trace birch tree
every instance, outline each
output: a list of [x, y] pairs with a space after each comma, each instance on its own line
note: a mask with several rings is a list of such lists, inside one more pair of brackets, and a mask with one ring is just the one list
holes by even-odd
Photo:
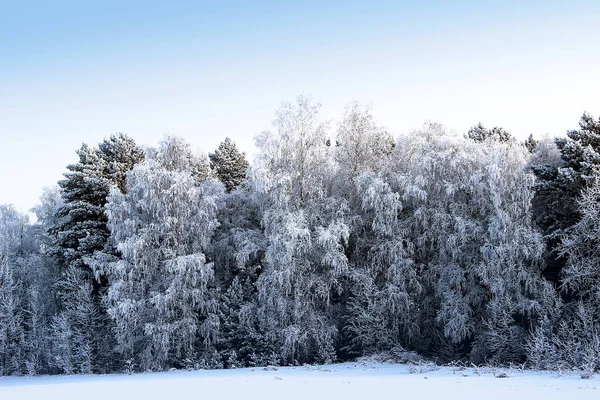
[[215, 342], [218, 329], [217, 305], [210, 286], [214, 275], [213, 265], [204, 254], [217, 224], [216, 216], [224, 190], [221, 184], [211, 179], [200, 181], [196, 167], [201, 163], [184, 140], [168, 136], [158, 148], [150, 151], [145, 162], [135, 167], [127, 176], [127, 193], [112, 190], [107, 206], [111, 238], [122, 259], [110, 266], [110, 285], [108, 293], [109, 313], [115, 324], [118, 347], [124, 358], [134, 363], [142, 370], [158, 370], [193, 363], [201, 356], [203, 351]]

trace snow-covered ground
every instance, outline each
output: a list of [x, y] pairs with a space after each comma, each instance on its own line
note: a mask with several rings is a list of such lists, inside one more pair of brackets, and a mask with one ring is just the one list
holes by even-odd
[[231, 370], [180, 371], [126, 375], [29, 377], [0, 377], [0, 400], [56, 399], [65, 400], [111, 400], [126, 399], [130, 400], [213, 399], [283, 399], [287, 400], [348, 399], [474, 399], [495, 400], [541, 399], [545, 400], [564, 399], [573, 400], [600, 399], [600, 378], [582, 379], [578, 373], [536, 372], [515, 370], [467, 369], [447, 367], [434, 370], [430, 367], [386, 364], [348, 363], [318, 367], [253, 368]]

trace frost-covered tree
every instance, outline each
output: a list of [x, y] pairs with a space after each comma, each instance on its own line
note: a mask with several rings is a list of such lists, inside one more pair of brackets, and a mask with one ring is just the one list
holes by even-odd
[[531, 347], [532, 357], [538, 367], [549, 368], [572, 367], [594, 371], [600, 369], [600, 259], [599, 255], [600, 239], [600, 182], [598, 179], [584, 190], [578, 203], [581, 219], [569, 230], [569, 234], [563, 238], [559, 251], [566, 256], [566, 264], [561, 274], [563, 290], [573, 299], [564, 309], [560, 320], [553, 325], [545, 326], [537, 331]]
[[495, 127], [491, 129], [487, 129], [480, 121], [478, 124], [468, 130], [466, 137], [476, 142], [483, 142], [489, 140], [503, 142], [507, 142], [514, 141], [514, 137], [507, 131], [500, 127]]
[[20, 372], [24, 356], [24, 342], [23, 312], [19, 295], [19, 284], [15, 275], [17, 274], [15, 262], [18, 255], [20, 242], [24, 227], [23, 218], [11, 206], [0, 206], [0, 375], [14, 374]]
[[350, 295], [344, 329], [346, 336], [346, 352], [351, 355], [367, 354], [406, 345], [406, 339], [417, 335], [411, 330], [419, 326], [415, 303], [422, 290], [421, 285], [416, 278], [416, 268], [402, 239], [402, 232], [399, 220], [402, 209], [401, 198], [381, 176], [368, 172], [361, 175], [357, 181], [361, 212], [358, 217], [361, 224], [355, 228], [357, 238], [353, 247]]
[[[550, 137], [549, 135], [545, 135], [541, 139], [536, 141], [535, 148], [531, 151], [531, 155], [527, 164], [526, 169], [531, 170], [535, 167], [539, 167], [545, 165], [551, 168], [558, 168], [565, 165], [559, 150], [555, 143], [555, 139]], [[534, 198], [534, 205], [537, 196], [537, 192]]]
[[266, 240], [261, 224], [261, 213], [255, 198], [251, 192], [244, 189], [225, 194], [223, 205], [217, 215], [219, 225], [214, 234], [209, 253], [213, 262], [215, 274], [215, 284], [220, 293], [219, 300], [219, 312], [220, 326], [217, 347], [224, 367], [239, 367], [266, 363], [270, 365], [279, 361], [273, 357], [274, 350], [270, 348], [259, 327], [256, 312], [257, 297], [256, 282], [262, 271], [262, 261], [266, 247]]
[[264, 132], [255, 139], [258, 149], [251, 172], [253, 186], [257, 193], [263, 212], [263, 224], [267, 241], [264, 269], [257, 283], [259, 295], [259, 313], [266, 335], [279, 351], [283, 362], [306, 362], [331, 360], [335, 357], [334, 350], [337, 327], [332, 315], [332, 299], [340, 289], [339, 280], [348, 267], [342, 244], [348, 239], [348, 229], [343, 219], [345, 201], [330, 196], [334, 167], [327, 136], [326, 124], [319, 120], [319, 106], [306, 97], [298, 97], [296, 104], [284, 103], [274, 123], [277, 132]]
[[524, 147], [531, 153], [533, 153], [537, 146], [539, 142], [539, 141], [534, 138], [533, 135], [534, 134], [530, 134], [527, 139], [523, 142]]
[[359, 175], [364, 172], [377, 170], [381, 162], [390, 155], [395, 144], [393, 137], [382, 127], [377, 124], [369, 108], [363, 107], [359, 103], [354, 102], [347, 105], [343, 118], [338, 127], [336, 138], [335, 159], [339, 167], [340, 173], [347, 176], [343, 180], [345, 184], [350, 183]]
[[[102, 301], [108, 283], [103, 262], [95, 262], [96, 255], [112, 255], [113, 251], [108, 241], [110, 233], [105, 212], [105, 206], [110, 189], [114, 186], [120, 190], [124, 188], [125, 173], [144, 158], [143, 152], [129, 136], [122, 134], [115, 134], [101, 143], [95, 150], [84, 143], [77, 152], [80, 162], [68, 166], [64, 180], [59, 181], [63, 203], [56, 213], [55, 223], [49, 230], [54, 244], [48, 248], [48, 253], [54, 256], [64, 276], [56, 287], [61, 291], [59, 306], [61, 314], [57, 318], [67, 321], [71, 329], [65, 332], [59, 330], [66, 324], [53, 324], [53, 337], [57, 338], [85, 332], [81, 340], [86, 342], [70, 352], [92, 352], [79, 358], [89, 358], [91, 371], [107, 371], [112, 357], [111, 331]], [[87, 293], [87, 287], [91, 288], [91, 301], [95, 304], [79, 307], [79, 288]], [[85, 317], [79, 315], [82, 310], [88, 310], [92, 313]], [[75, 371], [86, 371], [75, 365]], [[77, 340], [68, 343], [79, 343]], [[76, 283], [76, 279], [82, 280]]]
[[82, 373], [87, 374], [95, 372], [98, 364], [97, 357], [102, 356], [96, 351], [101, 339], [97, 331], [103, 328], [99, 308], [93, 296], [93, 289], [89, 279], [85, 275], [84, 271], [73, 266], [69, 266], [67, 270], [63, 272], [60, 280], [56, 285], [61, 308], [60, 313], [53, 318], [51, 325], [52, 359], [50, 364], [61, 372], [67, 374]]
[[[192, 151], [190, 144], [181, 138], [173, 136], [167, 136], [161, 143], [158, 148], [151, 147], [146, 150], [147, 156], [155, 159], [164, 166], [167, 170], [185, 170], [189, 172], [197, 183], [203, 182], [212, 176], [209, 157], [206, 153]], [[176, 154], [179, 156], [174, 156]]]
[[[362, 312], [357, 305], [358, 298], [354, 298], [348, 303], [347, 293], [367, 293], [370, 282], [362, 269], [367, 262], [368, 255], [378, 239], [372, 229], [372, 221], [368, 216], [368, 211], [364, 209], [361, 193], [364, 175], [372, 176], [381, 170], [381, 166], [385, 164], [392, 152], [395, 142], [390, 134], [382, 127], [378, 125], [370, 109], [354, 102], [347, 105], [343, 118], [339, 124], [335, 141], [334, 155], [335, 163], [333, 196], [341, 201], [344, 221], [348, 228], [348, 237], [343, 246], [343, 250], [349, 262], [348, 275], [342, 280], [343, 294], [336, 301], [339, 305], [341, 315], [336, 317], [339, 327], [343, 326], [342, 316], [349, 313]], [[365, 343], [360, 346], [348, 343], [348, 337], [365, 337], [356, 331], [357, 335], [341, 335], [339, 356], [344, 358], [351, 355], [362, 354], [363, 350], [369, 352], [366, 348], [371, 346]], [[347, 325], [344, 334], [349, 332], [348, 327], [359, 328], [357, 324]], [[383, 336], [379, 336], [375, 341], [382, 345]], [[378, 317], [371, 314], [362, 316], [368, 318], [372, 315], [377, 319]], [[378, 322], [371, 320], [373, 328]], [[368, 302], [368, 298], [361, 301]]]
[[228, 288], [234, 277], [239, 277], [243, 282], [248, 278], [253, 285], [256, 281], [262, 269], [262, 259], [266, 246], [266, 241], [261, 223], [262, 218], [261, 211], [255, 197], [249, 190], [237, 190], [225, 195], [223, 205], [218, 214], [219, 226], [216, 230], [212, 241], [210, 253], [215, 265], [215, 275], [218, 287], [224, 290]]
[[261, 329], [256, 314], [257, 308], [255, 290], [249, 279], [242, 281], [236, 276], [220, 298], [219, 316], [220, 320], [219, 348], [223, 365], [228, 368], [276, 364], [280, 362], [280, 357], [275, 348]]
[[[60, 273], [57, 262], [46, 254], [52, 250], [56, 243], [54, 227], [61, 225], [67, 217], [59, 212], [64, 209], [65, 204], [58, 187], [44, 189], [40, 202], [33, 210], [37, 218], [37, 223], [34, 227], [43, 257], [46, 277], [41, 278], [48, 284], [38, 287], [36, 294], [42, 303], [45, 301], [48, 315], [41, 332], [45, 339], [41, 341], [44, 345], [43, 353], [46, 358], [51, 372], [72, 373], [91, 373], [94, 355], [92, 351], [94, 338], [93, 329], [89, 329], [92, 323], [97, 323], [98, 311], [91, 295], [92, 291], [90, 280], [84, 278], [82, 270], [72, 266]], [[63, 310], [57, 310], [56, 298]], [[38, 273], [44, 270], [40, 268]], [[59, 311], [58, 315], [53, 314]]]
[[57, 213], [57, 225], [50, 228], [56, 240], [52, 251], [57, 258], [63, 269], [73, 266], [77, 268], [89, 269], [84, 260], [85, 256], [91, 256], [95, 251], [102, 250], [107, 242], [109, 232], [106, 226], [106, 218], [104, 214], [104, 206], [110, 187], [108, 180], [102, 175], [103, 163], [99, 153], [84, 143], [77, 152], [80, 162], [67, 166], [68, 171], [65, 175], [65, 179], [59, 182], [64, 203]]
[[144, 158], [144, 153], [131, 138], [124, 134], [116, 134], [100, 143], [95, 150], [84, 143], [77, 152], [80, 162], [68, 166], [64, 180], [58, 181], [61, 191], [62, 205], [57, 212], [55, 224], [50, 229], [55, 238], [55, 243], [51, 250], [65, 270], [69, 265], [83, 270], [95, 278], [93, 284], [96, 292], [102, 285], [103, 271], [93, 269], [88, 260], [96, 251], [105, 251], [110, 232], [107, 226], [104, 206], [112, 186], [117, 186], [120, 190], [124, 189], [125, 174]]
[[[469, 348], [471, 360], [479, 362], [491, 356], [503, 361], [523, 360], [528, 329], [540, 312], [553, 304], [552, 290], [541, 278], [540, 257], [544, 244], [529, 222], [532, 177], [523, 171], [527, 156], [524, 148], [515, 144], [490, 141], [479, 143], [450, 134], [440, 125], [431, 124], [397, 142], [392, 159], [380, 177], [372, 174], [363, 175], [360, 180], [365, 219], [371, 222], [376, 239], [363, 270], [362, 284], [353, 293], [347, 330], [357, 345], [368, 348], [379, 342], [385, 345], [396, 344], [452, 358]], [[375, 314], [376, 310], [388, 312], [382, 316]]]
[[[65, 268], [72, 266], [86, 270], [92, 269], [87, 263], [86, 258], [92, 256], [94, 252], [104, 250], [110, 234], [106, 224], [106, 217], [104, 213], [104, 206], [111, 187], [115, 184], [119, 189], [124, 190], [124, 179], [126, 172], [132, 169], [135, 164], [143, 160], [144, 154], [131, 138], [123, 134], [116, 134], [100, 143], [96, 150], [85, 144], [77, 151], [79, 162], [68, 166], [64, 180], [59, 181], [63, 203], [57, 214], [58, 220], [52, 230], [56, 237], [53, 251]], [[97, 280], [102, 276], [102, 271], [91, 271]]]
[[204, 349], [215, 343], [218, 331], [217, 305], [210, 285], [214, 275], [213, 264], [207, 260], [205, 253], [218, 222], [216, 216], [223, 194], [223, 186], [213, 179], [199, 181], [196, 168], [200, 161], [181, 138], [167, 137], [157, 149], [150, 150], [145, 162], [136, 166], [127, 176], [126, 194], [113, 188], [107, 206], [112, 241], [122, 258], [110, 265], [110, 285], [108, 293], [109, 313], [114, 322], [118, 348], [124, 358], [133, 362], [142, 370], [158, 370], [185, 365], [201, 357]]
[[566, 261], [565, 257], [560, 255], [557, 250], [561, 243], [561, 237], [569, 233], [570, 228], [580, 220], [581, 216], [578, 207], [578, 201], [583, 190], [591, 185], [598, 175], [598, 169], [600, 165], [600, 120], [595, 121], [591, 115], [584, 113], [579, 123], [580, 129], [567, 132], [567, 137], [556, 138], [555, 142], [562, 159], [562, 163], [548, 162], [531, 166], [537, 178], [535, 187], [536, 193], [534, 200], [534, 221], [544, 234], [546, 238], [548, 250], [546, 276], [554, 283], [559, 284], [562, 269]]
[[258, 135], [255, 140], [258, 151], [254, 159], [252, 174], [254, 188], [258, 193], [265, 194], [273, 205], [292, 210], [302, 208], [308, 201], [324, 197], [325, 179], [332, 166], [329, 155], [330, 151], [327, 134], [327, 124], [318, 119], [320, 104], [315, 104], [309, 97], [299, 96], [296, 103], [283, 103], [281, 108], [277, 113], [273, 124], [277, 132], [265, 131]]
[[580, 221], [574, 226], [569, 235], [563, 238], [561, 251], [569, 255], [568, 262], [563, 273], [563, 282], [564, 288], [576, 294], [578, 298], [587, 300], [595, 304], [597, 310], [600, 306], [600, 255], [598, 251], [600, 244], [600, 179], [597, 179], [591, 186], [584, 191], [578, 204], [581, 216]]
[[210, 161], [212, 169], [217, 177], [225, 186], [227, 192], [231, 192], [240, 186], [245, 179], [247, 170], [249, 166], [248, 162], [245, 157], [245, 153], [239, 151], [235, 142], [228, 137], [218, 146], [214, 153], [209, 154]]
[[97, 152], [102, 160], [102, 175], [109, 181], [111, 186], [116, 185], [121, 192], [125, 192], [126, 188], [126, 174], [137, 164], [144, 160], [145, 154], [141, 147], [136, 144], [134, 140], [127, 135], [122, 133], [118, 133], [112, 135], [107, 139], [98, 144]]
[[563, 161], [562, 165], [542, 164], [533, 168], [538, 180], [536, 188], [539, 196], [545, 197], [546, 210], [540, 212], [541, 216], [536, 219], [536, 223], [548, 234], [563, 235], [565, 229], [575, 224], [580, 219], [577, 202], [582, 190], [590, 185], [595, 179], [600, 161], [598, 154], [600, 150], [600, 121], [596, 121], [588, 114], [583, 114], [580, 123], [580, 130], [569, 131], [566, 138], [559, 138], [555, 140]]
[[274, 350], [264, 336], [258, 324], [256, 309], [257, 297], [256, 282], [262, 271], [263, 261], [267, 243], [261, 223], [262, 216], [256, 197], [244, 187], [225, 195], [223, 204], [217, 216], [219, 223], [212, 240], [210, 254], [213, 261], [215, 274], [215, 284], [220, 292], [219, 305], [220, 328], [217, 347], [221, 356], [221, 361], [225, 367], [234, 367], [275, 364], [279, 362]]
[[41, 231], [30, 224], [27, 217], [18, 213], [11, 206], [0, 206], [0, 374], [33, 374], [49, 372], [49, 356], [48, 327], [54, 304], [51, 289], [53, 276], [50, 261], [41, 254], [41, 242], [37, 235]]

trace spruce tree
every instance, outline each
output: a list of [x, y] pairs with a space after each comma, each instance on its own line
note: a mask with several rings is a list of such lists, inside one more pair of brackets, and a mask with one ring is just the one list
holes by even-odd
[[245, 157], [245, 153], [240, 153], [235, 142], [228, 137], [218, 146], [215, 152], [209, 155], [212, 168], [219, 180], [225, 185], [227, 192], [231, 192], [240, 186], [246, 176], [246, 171], [249, 165]]

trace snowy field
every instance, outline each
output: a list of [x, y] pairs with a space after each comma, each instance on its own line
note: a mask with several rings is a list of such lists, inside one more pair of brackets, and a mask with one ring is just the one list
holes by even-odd
[[547, 400], [562, 399], [575, 400], [600, 399], [600, 378], [583, 379], [577, 373], [537, 372], [515, 370], [467, 369], [446, 367], [434, 370], [429, 367], [383, 364], [346, 363], [337, 365], [316, 367], [254, 368], [231, 370], [182, 371], [126, 375], [34, 377], [0, 377], [0, 400], [58, 399], [62, 400], [175, 399], [262, 399], [308, 400], [325, 399], [445, 399], [526, 400], [539, 399]]

